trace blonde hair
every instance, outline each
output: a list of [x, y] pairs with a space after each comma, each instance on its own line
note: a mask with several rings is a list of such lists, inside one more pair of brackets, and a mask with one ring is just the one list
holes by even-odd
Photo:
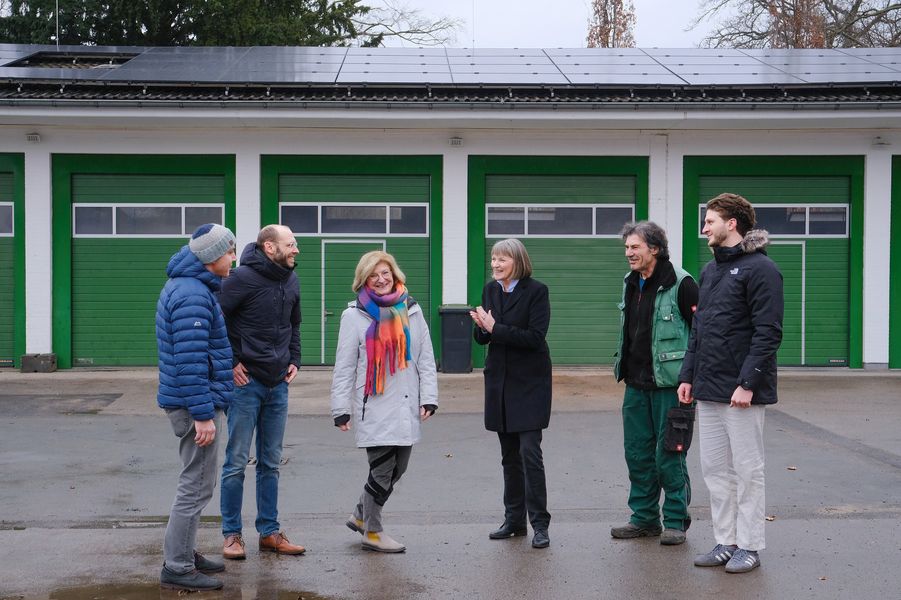
[[508, 256], [513, 259], [514, 267], [510, 278], [518, 280], [532, 276], [532, 265], [527, 250], [520, 240], [513, 238], [509, 238], [496, 242], [493, 246], [491, 252], [491, 256], [498, 255]]
[[373, 273], [377, 265], [382, 262], [388, 264], [395, 282], [405, 284], [405, 275], [400, 269], [394, 257], [389, 253], [379, 250], [367, 252], [361, 257], [355, 270], [355, 274], [352, 289], [353, 293], [358, 293], [365, 285], [369, 276]]

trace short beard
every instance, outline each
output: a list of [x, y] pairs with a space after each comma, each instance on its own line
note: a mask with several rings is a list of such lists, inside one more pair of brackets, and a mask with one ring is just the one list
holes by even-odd
[[279, 265], [289, 269], [293, 267], [289, 262], [289, 255], [283, 252], [279, 249], [275, 249], [277, 250], [272, 258], [272, 261]]

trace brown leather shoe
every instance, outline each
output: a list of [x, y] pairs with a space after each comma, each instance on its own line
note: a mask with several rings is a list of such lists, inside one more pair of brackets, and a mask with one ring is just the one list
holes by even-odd
[[259, 541], [259, 550], [290, 555], [300, 555], [305, 552], [305, 548], [299, 545], [291, 544], [283, 531], [269, 535], [265, 537], [261, 537]]
[[223, 548], [223, 558], [233, 560], [241, 560], [246, 559], [245, 544], [240, 534], [233, 534], [225, 537]]

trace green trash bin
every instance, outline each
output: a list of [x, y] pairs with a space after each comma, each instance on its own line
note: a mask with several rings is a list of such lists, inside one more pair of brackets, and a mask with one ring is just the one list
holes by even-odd
[[472, 371], [472, 321], [469, 313], [471, 306], [459, 304], [438, 306], [441, 322], [441, 350], [440, 371], [446, 373], [468, 373]]

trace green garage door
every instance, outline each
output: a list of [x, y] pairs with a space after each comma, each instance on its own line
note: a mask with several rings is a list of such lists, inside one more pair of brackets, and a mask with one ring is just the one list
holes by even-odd
[[636, 176], [572, 175], [487, 175], [485, 181], [485, 220], [486, 224], [484, 281], [490, 280], [490, 249], [498, 239], [514, 237], [524, 242], [533, 264], [533, 276], [549, 286], [553, 316], [547, 338], [554, 365], [612, 364], [619, 331], [620, 314], [616, 307], [621, 298], [622, 278], [628, 270], [619, 233], [625, 223], [634, 219]]
[[13, 196], [14, 188], [14, 177], [12, 173], [0, 173], [0, 367], [10, 367], [14, 365], [15, 347], [15, 303], [14, 290], [15, 243], [13, 222], [14, 208]]
[[[849, 325], [850, 219], [851, 185], [850, 177], [840, 176], [773, 177], [759, 176], [706, 176], [700, 178], [700, 203], [725, 191], [741, 194], [754, 205], [759, 227], [770, 232], [771, 242], [768, 254], [779, 266], [784, 278], [785, 312], [783, 343], [778, 356], [780, 365], [845, 366], [849, 365]], [[711, 259], [704, 237], [698, 236], [698, 270]], [[699, 224], [705, 211], [699, 203]]]
[[166, 280], [166, 267], [171, 256], [183, 245], [196, 227], [207, 222], [224, 223], [225, 181], [222, 175], [179, 175], [73, 174], [72, 179], [73, 225], [72, 254], [72, 354], [74, 366], [117, 366], [156, 365], [155, 309], [160, 290]]
[[432, 299], [430, 295], [430, 192], [432, 181], [429, 175], [344, 175], [280, 174], [278, 178], [279, 221], [292, 229], [297, 237], [300, 252], [297, 269], [300, 282], [303, 319], [301, 329], [303, 364], [333, 364], [340, 314], [355, 297], [351, 289], [356, 265], [361, 255], [373, 249], [383, 249], [394, 255], [406, 277], [409, 292], [421, 306], [428, 323], [432, 312]]

